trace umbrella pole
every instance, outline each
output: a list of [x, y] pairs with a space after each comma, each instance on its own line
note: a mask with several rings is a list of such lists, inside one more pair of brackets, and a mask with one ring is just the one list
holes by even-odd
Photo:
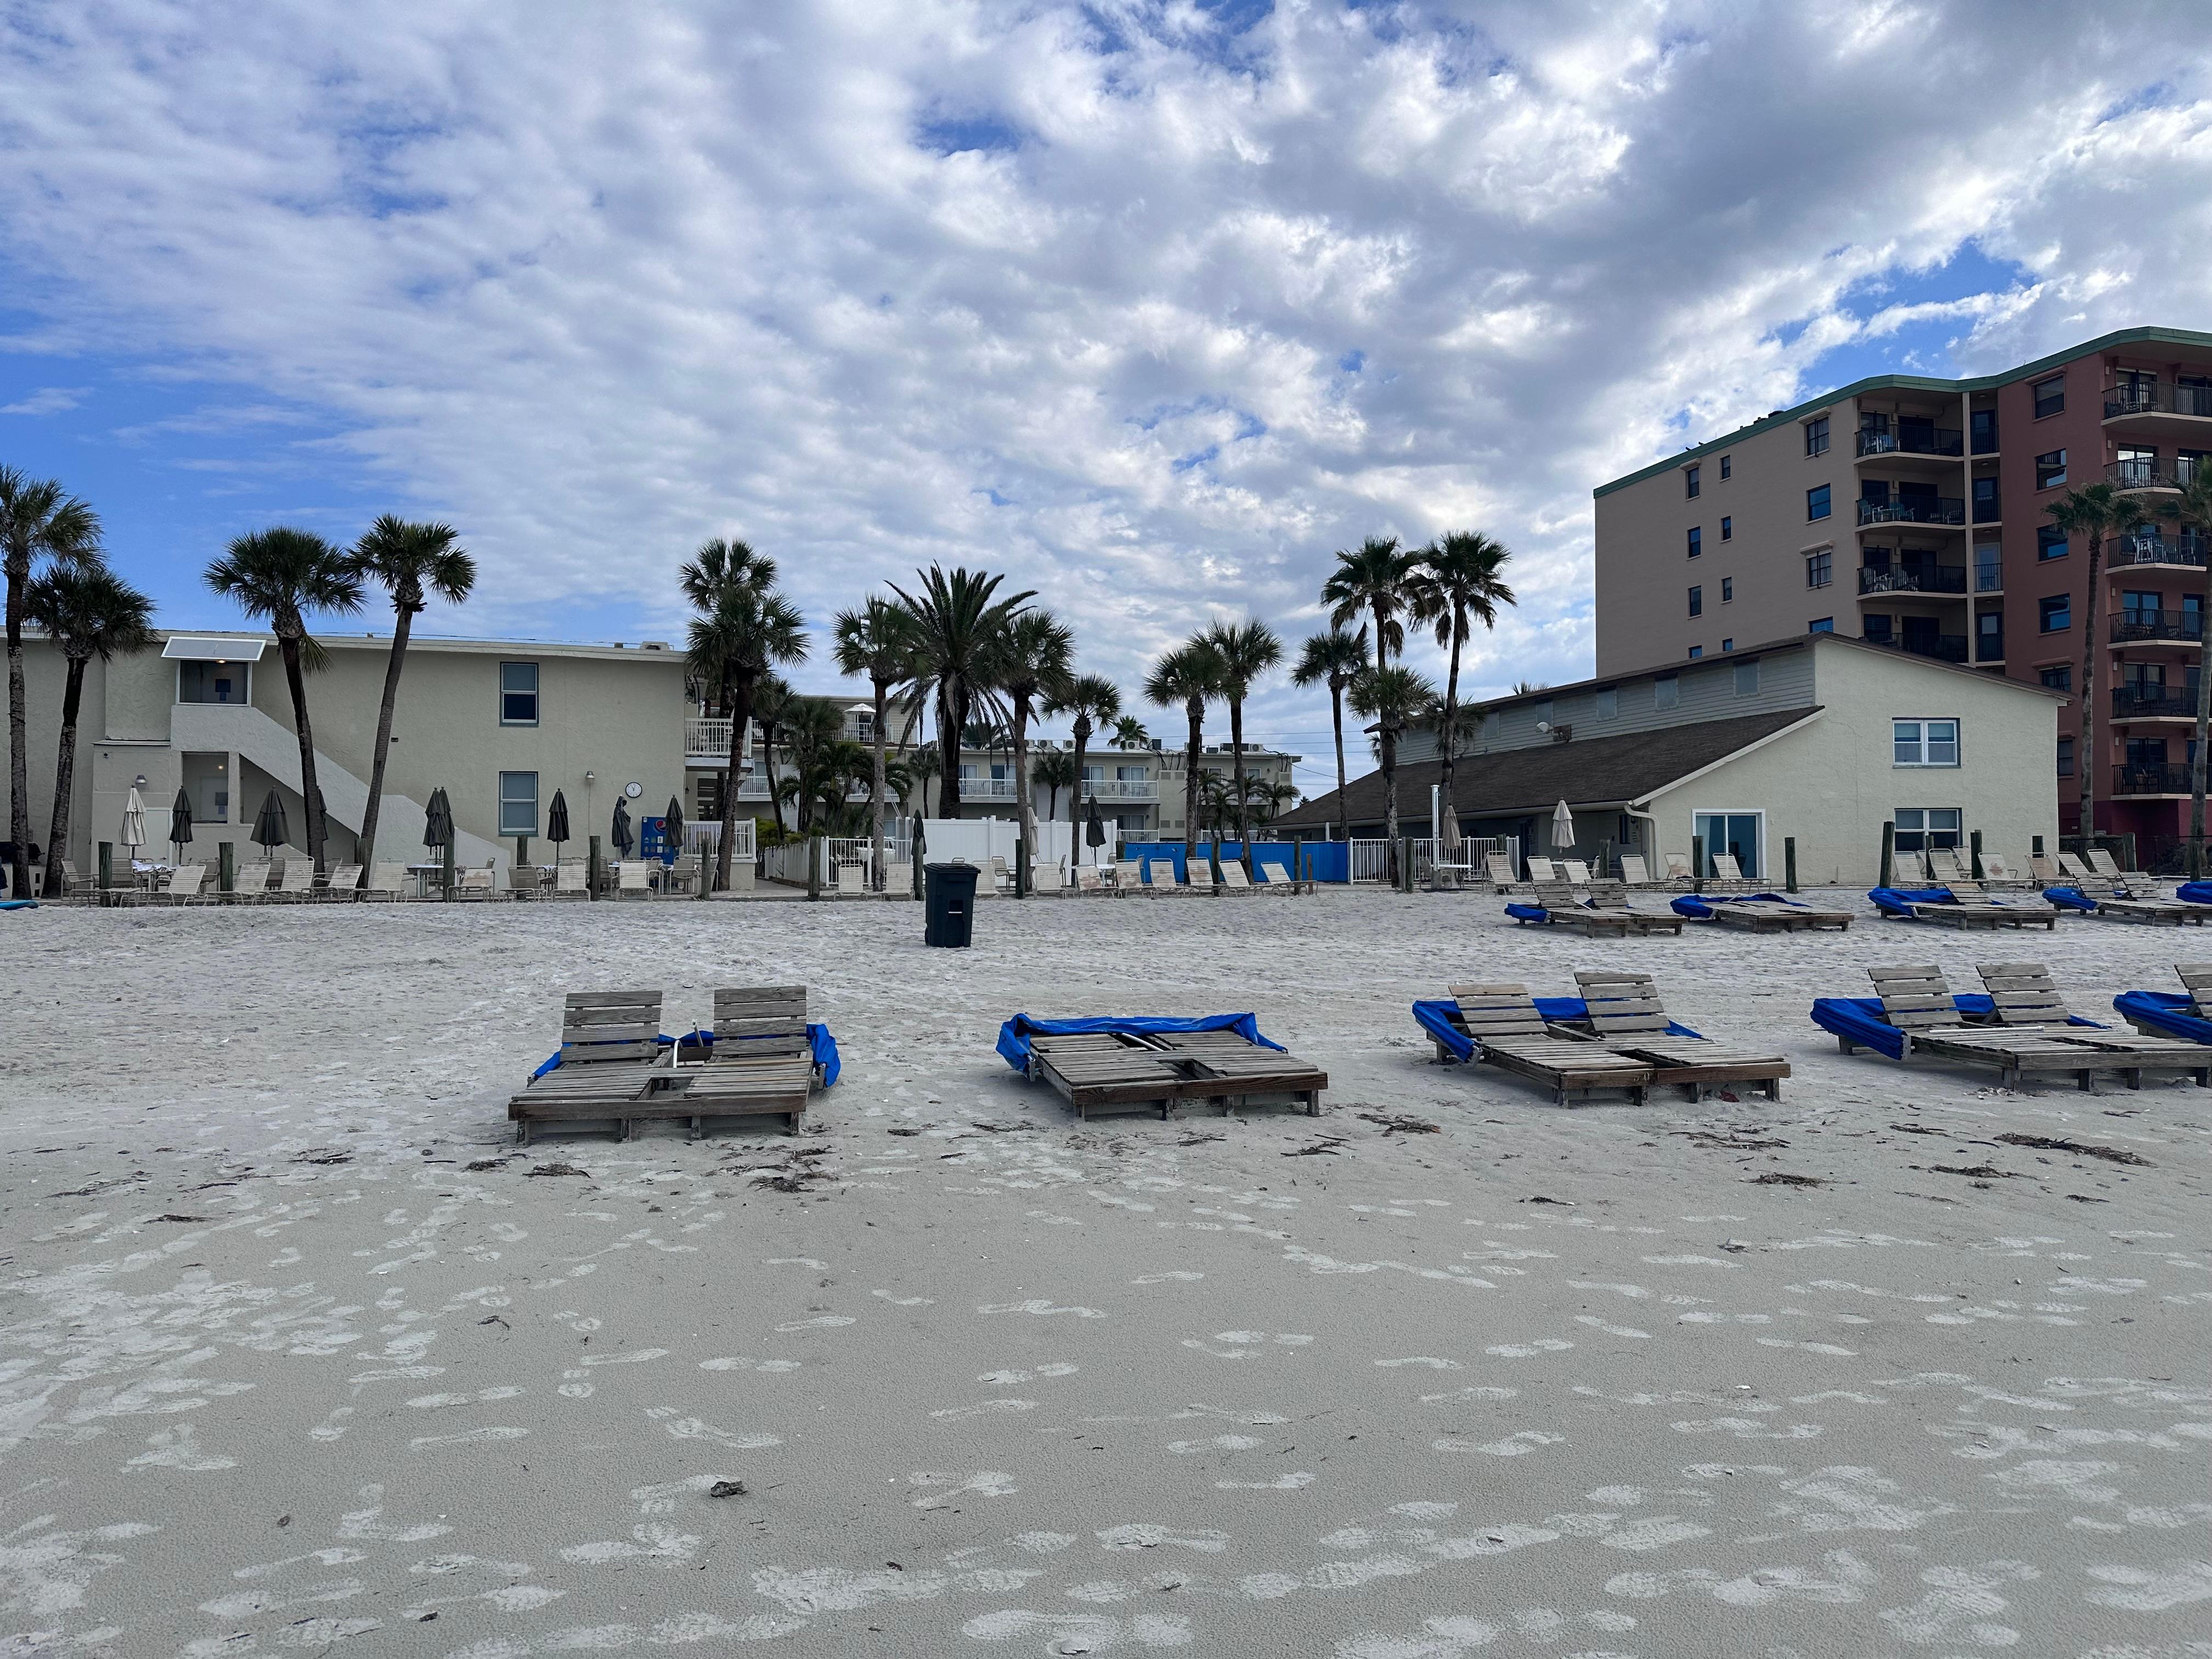
[[441, 848], [442, 875], [443, 884], [442, 899], [450, 901], [453, 897], [455, 882], [455, 851], [453, 840], [449, 836]]

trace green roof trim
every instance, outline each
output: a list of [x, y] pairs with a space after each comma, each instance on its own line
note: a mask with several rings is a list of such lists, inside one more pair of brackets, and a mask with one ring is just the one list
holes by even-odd
[[1757, 434], [1865, 392], [1893, 389], [1965, 393], [1992, 390], [2081, 357], [2120, 345], [2154, 342], [2212, 349], [2212, 333], [2155, 327], [2142, 327], [2116, 331], [1993, 375], [1959, 380], [1901, 375], [1881, 375], [1861, 380], [1767, 416], [1594, 489], [1595, 498], [1676, 469]]

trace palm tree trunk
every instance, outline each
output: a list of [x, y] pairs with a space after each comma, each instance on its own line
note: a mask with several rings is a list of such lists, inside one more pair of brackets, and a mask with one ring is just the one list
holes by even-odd
[[64, 881], [55, 849], [66, 846], [77, 750], [77, 730], [81, 709], [82, 690], [88, 659], [72, 653], [68, 657], [50, 832], [46, 895], [57, 897], [63, 896]]
[[319, 872], [324, 868], [325, 826], [322, 801], [316, 775], [311, 725], [305, 696], [300, 642], [297, 636], [288, 634], [278, 636], [289, 692], [293, 701], [302, 775], [302, 791], [309, 857]]
[[1079, 860], [1083, 820], [1083, 793], [1085, 765], [1088, 742], [1093, 729], [1086, 710], [1079, 709], [1073, 728], [1075, 780], [1071, 789], [1071, 857]]
[[396, 621], [380, 709], [374, 747], [372, 757], [368, 798], [360, 830], [362, 872], [357, 885], [365, 888], [372, 878], [374, 846], [380, 813], [380, 803], [396, 708], [396, 698], [411, 627], [412, 611], [404, 605], [395, 605]]
[[[1034, 810], [1030, 785], [1026, 696], [1010, 699], [1014, 702], [1011, 744], [1017, 801], [1017, 823], [1025, 864], [1032, 881], [1036, 855]], [[1026, 896], [1029, 890], [1024, 886], [1018, 896]]]
[[[28, 882], [30, 816], [27, 764], [27, 691], [22, 653], [22, 630], [26, 602], [24, 590], [28, 576], [28, 560], [9, 556], [6, 562], [6, 635], [10, 756], [10, 838], [15, 847], [9, 891], [12, 896], [22, 896]], [[57, 868], [64, 848], [58, 844], [46, 848], [48, 869]]]
[[1198, 818], [1199, 781], [1200, 775], [1198, 763], [1202, 745], [1203, 702], [1193, 697], [1186, 702], [1188, 726], [1186, 760], [1186, 806], [1184, 845], [1186, 869], [1194, 853]]
[[2094, 789], [2097, 762], [2095, 684], [2096, 635], [2103, 536], [2100, 530], [2089, 535], [2087, 548], [2088, 593], [2085, 610], [2085, 631], [2083, 636], [2079, 758], [2077, 765], [2080, 799], [2080, 825], [2084, 856], [2094, 834]]
[[888, 683], [879, 678], [873, 682], [874, 702], [871, 813], [874, 836], [871, 888], [880, 892], [884, 888], [887, 856], [885, 827], [887, 797], [887, 772], [885, 726], [888, 711]]
[[[1347, 788], [1343, 729], [1343, 683], [1333, 678], [1331, 682], [1333, 724], [1338, 783], [1339, 811], [1346, 811]], [[1349, 839], [1347, 821], [1346, 840]]]
[[1252, 860], [1249, 836], [1249, 801], [1246, 793], [1245, 768], [1242, 735], [1242, 696], [1233, 696], [1229, 699], [1232, 743], [1232, 775], [1236, 802], [1236, 818], [1240, 846], [1240, 860], [1248, 878], [1251, 875]]
[[1387, 667], [1386, 613], [1383, 605], [1377, 600], [1372, 606], [1376, 622], [1376, 667], [1378, 672]]
[[[786, 831], [780, 782], [775, 768], [775, 757], [776, 726], [772, 723], [763, 726], [763, 750], [771, 800], [772, 810], [779, 839], [782, 838]], [[732, 732], [734, 743], [736, 729], [733, 724]]]
[[1453, 792], [1455, 758], [1456, 720], [1456, 684], [1461, 665], [1462, 636], [1466, 629], [1464, 614], [1455, 614], [1449, 666], [1443, 726], [1440, 773], [1441, 816], [1438, 857], [1446, 846], [1455, 848], [1460, 839]]
[[[2208, 726], [2212, 726], [2212, 665], [2199, 665], [2194, 745], [2191, 758], [2191, 793], [2190, 838], [2192, 873], [2201, 873], [2206, 811]], [[2212, 608], [2212, 564], [2208, 564], [2206, 604]]]
[[939, 816], [951, 820], [962, 817], [959, 770], [959, 758], [967, 713], [964, 690], [957, 680], [948, 680], [939, 685], [938, 702], [940, 762], [939, 785]]
[[750, 720], [751, 677], [743, 676], [726, 682], [719, 701], [731, 721], [724, 764], [720, 770], [720, 823], [714, 879], [702, 884], [702, 890], [719, 891], [730, 889], [737, 803], [736, 760]]
[[1400, 836], [1400, 821], [1396, 774], [1396, 731], [1386, 715], [1380, 733], [1381, 769], [1386, 783], [1386, 838], [1390, 850], [1389, 856], [1395, 860]]

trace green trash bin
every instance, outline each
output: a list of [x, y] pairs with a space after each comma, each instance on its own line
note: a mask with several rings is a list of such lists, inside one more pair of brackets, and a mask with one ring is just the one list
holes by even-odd
[[926, 945], [964, 949], [970, 945], [979, 868], [963, 860], [927, 866], [926, 869]]

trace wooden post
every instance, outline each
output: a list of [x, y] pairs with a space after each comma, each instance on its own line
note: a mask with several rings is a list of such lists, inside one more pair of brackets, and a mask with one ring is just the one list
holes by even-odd
[[112, 886], [113, 843], [103, 841], [97, 844], [98, 882], [100, 891], [99, 903], [108, 903], [108, 891]]
[[1796, 852], [1795, 837], [1784, 837], [1785, 891], [1795, 895], [1799, 890], [1796, 863]]
[[234, 844], [228, 840], [219, 843], [218, 873], [219, 892], [228, 894], [234, 890], [236, 866]]
[[1300, 890], [1300, 879], [1304, 866], [1304, 844], [1302, 836], [1294, 836], [1291, 844], [1291, 858], [1290, 865], [1291, 889], [1294, 896]]
[[808, 842], [809, 851], [807, 860], [807, 896], [810, 901], [818, 901], [821, 896], [821, 860], [825, 844], [818, 836], [810, 836]]
[[1413, 838], [1407, 836], [1401, 838], [1401, 890], [1410, 894], [1416, 890], [1413, 853]]
[[516, 868], [526, 867], [529, 862], [529, 836], [519, 835], [516, 838]]
[[451, 836], [441, 849], [443, 890], [441, 899], [447, 902], [453, 899], [455, 889], [456, 861], [455, 844]]
[[1983, 832], [1978, 829], [1970, 832], [1970, 873], [1972, 879], [1979, 882], [1984, 877], [1982, 859], [1983, 840]]
[[913, 891], [912, 897], [918, 902], [923, 897], [924, 878], [925, 872], [921, 856], [921, 848], [918, 847], [910, 849], [909, 857]]
[[1692, 890], [1701, 891], [1705, 875], [1705, 856], [1704, 837], [1693, 835], [1692, 841]]
[[[1878, 885], [1886, 888], [1892, 886], [1894, 876], [1895, 829], [1894, 821], [1884, 821], [1882, 830]], [[2039, 850], [2040, 842], [2039, 837], [2038, 845]]]
[[602, 866], [601, 838], [597, 834], [588, 837], [587, 868], [587, 886], [590, 897], [595, 901], [599, 896]]
[[1018, 899], [1027, 898], [1030, 890], [1030, 854], [1025, 837], [1018, 833], [1015, 864], [1016, 896]]

